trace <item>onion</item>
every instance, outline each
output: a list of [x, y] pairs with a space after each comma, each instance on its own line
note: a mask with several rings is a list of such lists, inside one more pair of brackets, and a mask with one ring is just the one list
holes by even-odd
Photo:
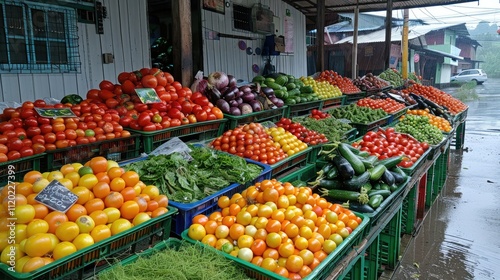
[[241, 97], [244, 102], [249, 103], [250, 101], [255, 100], [255, 95], [252, 93], [246, 93]]
[[257, 100], [253, 100], [248, 103], [251, 105], [253, 112], [258, 112], [262, 110], [262, 104]]
[[251, 105], [247, 103], [243, 103], [239, 105], [239, 109], [241, 110], [241, 114], [248, 114], [253, 112], [253, 109]]
[[243, 103], [243, 102], [242, 98], [236, 98], [235, 100], [237, 101], [238, 105]]
[[236, 78], [232, 75], [228, 75], [228, 82], [229, 80], [228, 85], [229, 87], [236, 86], [237, 86], [237, 82]]
[[240, 90], [235, 93], [235, 98], [239, 98], [239, 97], [243, 96], [244, 92]]
[[234, 100], [231, 100], [228, 102], [231, 107], [238, 107], [239, 104], [238, 101]]
[[208, 83], [216, 88], [220, 90], [228, 86], [229, 82], [228, 76], [223, 72], [215, 71], [217, 72], [212, 72], [208, 77]]
[[242, 86], [238, 89], [241, 91], [245, 93], [247, 92], [251, 92], [252, 90], [250, 86], [246, 85], [244, 86]]
[[230, 111], [230, 107], [229, 103], [222, 99], [218, 99], [220, 100], [217, 100], [216, 105], [223, 113], [229, 113]]
[[199, 92], [204, 93], [208, 86], [208, 81], [204, 79], [196, 79], [193, 83], [190, 88], [193, 93], [195, 92]]
[[241, 114], [241, 110], [237, 107], [231, 107], [230, 110], [229, 114], [237, 116], [240, 116]]

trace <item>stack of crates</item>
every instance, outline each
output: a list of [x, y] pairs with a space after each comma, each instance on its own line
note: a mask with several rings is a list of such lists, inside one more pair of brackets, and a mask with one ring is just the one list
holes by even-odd
[[381, 274], [379, 260], [379, 236], [377, 236], [367, 248], [356, 257], [353, 263], [338, 279], [347, 280], [356, 280], [360, 279], [373, 280], [378, 279]]
[[429, 169], [427, 175], [427, 187], [426, 202], [426, 206], [429, 207], [433, 204], [438, 195], [442, 189], [446, 181], [447, 171], [448, 169], [449, 151], [450, 148], [448, 147], [445, 152], [441, 153], [439, 157], [435, 160], [433, 165]]
[[418, 183], [411, 187], [409, 193], [404, 197], [402, 205], [402, 212], [401, 229], [402, 233], [407, 234], [412, 234], [413, 232], [416, 219], [417, 200], [418, 194]]
[[401, 233], [402, 207], [400, 206], [398, 210], [394, 216], [391, 220], [381, 232], [379, 235], [379, 255], [378, 259], [380, 264], [387, 269], [395, 269], [399, 261], [400, 250], [401, 240]]

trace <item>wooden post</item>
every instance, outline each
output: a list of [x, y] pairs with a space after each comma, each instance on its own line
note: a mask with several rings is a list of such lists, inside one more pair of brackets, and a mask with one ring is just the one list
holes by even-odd
[[316, 41], [317, 49], [316, 71], [321, 72], [326, 69], [325, 68], [324, 66], [325, 62], [324, 55], [324, 39], [325, 17], [325, 0], [318, 0], [317, 3], [317, 14], [316, 21], [317, 39]]
[[352, 48], [353, 48], [352, 59], [352, 74], [351, 76], [353, 80], [357, 78], [358, 76], [358, 24], [359, 12], [359, 8], [357, 5], [355, 9], [354, 22], [353, 45]]
[[385, 27], [385, 45], [384, 54], [385, 68], [383, 69], [388, 69], [390, 65], [390, 56], [392, 36], [391, 37], [392, 29], [392, 10], [393, 2], [392, 0], [388, 0], [387, 3], [387, 9]]
[[402, 44], [402, 68], [401, 70], [403, 79], [405, 80], [408, 79], [408, 49], [408, 38], [409, 28], [408, 24], [409, 18], [409, 11], [408, 9], [404, 9], [404, 21], [403, 25]]
[[191, 18], [191, 1], [172, 1], [173, 33], [173, 38], [175, 38], [173, 42], [174, 64], [174, 71], [173, 76], [182, 83], [183, 86], [189, 87], [193, 81], [193, 68]]

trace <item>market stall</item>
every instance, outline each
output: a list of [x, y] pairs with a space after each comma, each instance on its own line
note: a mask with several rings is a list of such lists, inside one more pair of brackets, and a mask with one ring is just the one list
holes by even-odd
[[[222, 258], [231, 271], [221, 277], [272, 279], [377, 279], [383, 271], [397, 267], [401, 236], [416, 231], [445, 183], [451, 141], [462, 146], [467, 109], [463, 103], [446, 93], [413, 80], [406, 87], [395, 88], [380, 77], [366, 76], [378, 82], [358, 81], [365, 91], [355, 86], [353, 82], [333, 72], [326, 72], [313, 78], [280, 74], [256, 79], [250, 84], [236, 85], [233, 77], [220, 72], [196, 83], [195, 88], [182, 85], [165, 72], [147, 68], [120, 74], [116, 83], [105, 81], [89, 91], [85, 100], [67, 100], [63, 103], [48, 104], [40, 100], [26, 101], [17, 108], [4, 108], [0, 130], [3, 138], [0, 143], [2, 191], [1, 234], [3, 238], [0, 271], [3, 279], [53, 279], [72, 276], [106, 278], [133, 276], [128, 269], [138, 264], [163, 269], [161, 262], [173, 262], [167, 256], [179, 254], [180, 258]], [[15, 227], [9, 227], [8, 218], [16, 218]], [[159, 264], [147, 263], [154, 258]]]

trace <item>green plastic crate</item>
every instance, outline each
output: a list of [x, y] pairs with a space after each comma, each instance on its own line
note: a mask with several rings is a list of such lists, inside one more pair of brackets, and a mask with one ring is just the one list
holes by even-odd
[[344, 94], [346, 97], [346, 104], [355, 103], [357, 102], [357, 100], [361, 99], [367, 96], [367, 93], [365, 92], [357, 92], [359, 93], [354, 93], [348, 94], [344, 93]]
[[429, 207], [432, 205], [442, 189], [446, 181], [448, 165], [449, 153], [449, 148], [438, 157], [437, 157], [433, 164], [429, 169], [427, 173], [426, 206]]
[[345, 105], [346, 103], [347, 96], [346, 95], [342, 95], [340, 96], [334, 97], [326, 99], [323, 99], [323, 103], [321, 109], [323, 110], [330, 109], [336, 107]]
[[227, 119], [227, 129], [233, 129], [240, 125], [242, 125], [254, 122], [261, 122], [270, 121], [274, 123], [278, 122], [282, 118], [286, 116], [286, 111], [288, 110], [288, 106], [286, 105], [282, 107], [274, 109], [259, 111], [261, 112], [255, 112], [239, 116], [235, 116], [227, 114], [224, 115], [224, 118]]
[[363, 136], [369, 131], [372, 131], [379, 128], [380, 127], [386, 126], [390, 117], [390, 115], [388, 115], [380, 119], [367, 124], [351, 122], [349, 124], [353, 127], [357, 129], [358, 133], [358, 135]]
[[113, 268], [113, 266], [119, 265], [124, 266], [136, 262], [140, 258], [146, 258], [158, 252], [160, 252], [166, 249], [173, 249], [178, 250], [182, 244], [181, 240], [174, 238], [169, 238], [166, 240], [161, 241], [152, 247], [147, 249], [143, 251], [132, 255], [118, 262], [112, 262], [111, 258], [112, 265], [109, 267], [103, 270], [97, 275], [97, 279], [99, 274]]
[[45, 157], [44, 153], [39, 154], [10, 161], [0, 163], [0, 189], [9, 183], [17, 182], [21, 182], [23, 179], [25, 174], [33, 170], [40, 170], [41, 159]]
[[322, 100], [314, 100], [316, 101], [312, 101], [295, 104], [291, 104], [287, 105], [287, 108], [284, 114], [284, 117], [291, 118], [300, 116], [309, 115], [311, 110], [316, 109], [320, 110], [323, 106], [324, 101]]
[[[315, 146], [310, 146], [312, 149], [309, 160], [310, 163], [314, 163], [317, 161], [318, 157], [318, 153], [320, 152], [323, 145], [331, 142], [326, 142], [328, 143], [313, 145]], [[356, 128], [352, 128], [344, 133], [344, 136], [343, 136], [341, 141], [350, 143], [355, 140], [355, 139], [357, 135], [357, 130]]]
[[176, 208], [169, 206], [166, 214], [157, 217], [149, 220], [128, 230], [108, 238], [65, 257], [55, 261], [29, 273], [23, 273], [11, 272], [6, 264], [0, 263], [0, 279], [28, 279], [32, 280], [47, 279], [59, 279], [65, 277], [71, 277], [71, 279], [84, 279], [88, 273], [93, 273], [106, 268], [110, 265], [105, 259], [114, 258], [124, 258], [141, 251], [163, 240], [169, 238], [172, 218], [177, 212]]
[[118, 161], [125, 160], [137, 157], [139, 153], [140, 142], [139, 135], [133, 133], [130, 137], [105, 140], [92, 143], [79, 145], [55, 150], [46, 151], [44, 158], [41, 161], [40, 171], [44, 172], [56, 170], [65, 164], [78, 162], [83, 164], [94, 157], [102, 156], [110, 160]]
[[186, 142], [192, 140], [204, 140], [220, 136], [225, 130], [226, 119], [219, 119], [217, 120], [213, 120], [183, 125], [150, 132], [128, 129], [132, 133], [140, 135], [141, 143], [141, 152], [149, 153], [165, 142], [174, 137], [177, 137]]
[[411, 188], [410, 190], [403, 200], [402, 205], [402, 210], [401, 229], [402, 233], [407, 234], [413, 234], [415, 224], [416, 220], [417, 205], [418, 201], [418, 182], [414, 186], [410, 186]]
[[316, 164], [307, 164], [306, 166], [299, 169], [287, 175], [280, 178], [279, 181], [284, 182], [289, 182], [291, 183], [297, 181], [309, 182], [316, 179], [317, 175], [318, 168]]
[[395, 269], [399, 261], [400, 250], [401, 240], [401, 225], [402, 207], [400, 206], [398, 211], [396, 214], [387, 225], [379, 234], [379, 263], [389, 269]]
[[306, 148], [306, 149], [284, 159], [279, 161], [271, 166], [272, 171], [271, 172], [271, 178], [275, 178], [278, 179], [282, 177], [295, 168], [301, 168], [305, 166], [308, 162], [309, 154], [313, 151], [311, 147]]
[[[327, 279], [330, 274], [341, 259], [355, 246], [359, 245], [363, 239], [363, 233], [366, 227], [369, 222], [369, 218], [361, 214], [356, 214], [362, 219], [362, 223], [331, 253], [306, 277], [302, 279], [312, 279], [316, 280]], [[286, 278], [248, 262], [225, 253], [221, 253], [227, 258], [234, 261], [243, 268], [249, 277], [260, 280], [269, 279], [285, 280]], [[194, 244], [194, 243], [198, 242], [188, 237], [187, 230], [182, 233], [182, 239]], [[204, 244], [204, 246], [209, 246]]]

